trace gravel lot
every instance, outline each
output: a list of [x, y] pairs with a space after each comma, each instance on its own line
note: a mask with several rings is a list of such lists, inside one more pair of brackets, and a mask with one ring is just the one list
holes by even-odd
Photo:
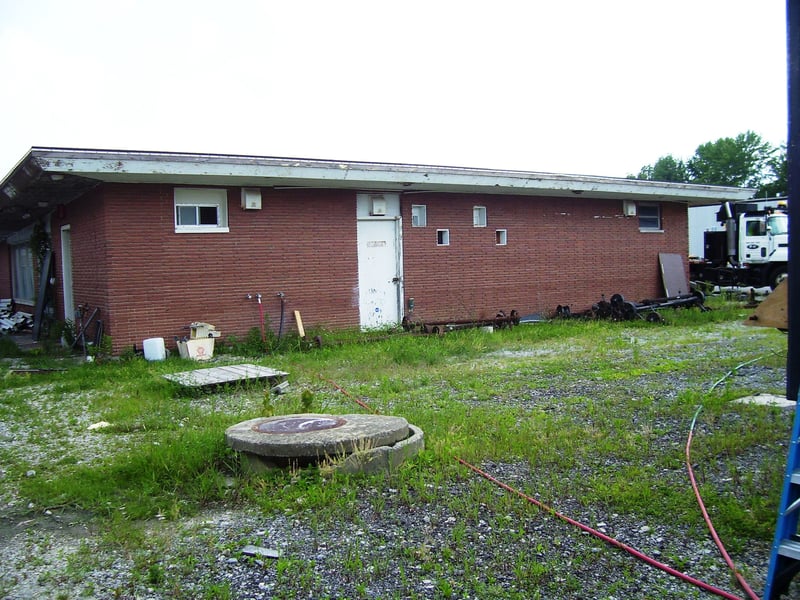
[[[509, 493], [464, 469], [463, 476], [443, 486], [431, 486], [422, 497], [393, 487], [391, 479], [370, 487], [353, 480], [352, 498], [345, 513], [334, 519], [322, 519], [301, 505], [278, 515], [263, 515], [251, 510], [218, 507], [179, 521], [159, 520], [141, 524], [150, 543], [146, 552], [122, 550], [105, 544], [97, 521], [82, 513], [24, 505], [3, 482], [5, 471], [0, 469], [0, 597], [12, 599], [37, 598], [223, 598], [252, 599], [285, 598], [530, 598], [531, 581], [538, 581], [539, 598], [711, 598], [710, 594], [650, 566], [530, 504], [506, 501]], [[668, 521], [645, 522], [631, 515], [605, 513], [601, 507], [583, 503], [580, 498], [563, 498], [552, 508], [709, 584], [743, 597], [701, 522], [691, 528]], [[573, 380], [568, 390], [552, 385], [531, 388], [519, 397], [497, 397], [498, 403], [566, 411], [559, 399], [564, 395], [620, 393], [615, 383], [588, 380], [576, 385]], [[762, 593], [769, 557], [769, 543], [755, 542], [731, 555], [757, 593]], [[487, 462], [479, 466], [510, 486], [535, 490], [537, 482], [547, 485], [533, 464]], [[785, 386], [785, 370], [751, 365], [731, 375], [736, 386], [749, 388]], [[643, 377], [640, 383], [647, 392], [668, 400], [691, 385], [679, 372], [657, 378]], [[735, 458], [743, 471], [758, 471], [768, 455], [786, 455], [787, 444], [777, 447], [755, 446], [750, 453]], [[174, 581], [171, 590], [131, 577], [131, 571], [143, 562], [150, 564], [151, 582]], [[658, 441], [666, 447], [686, 444], [686, 422], [669, 427], [674, 433]], [[24, 432], [7, 430], [0, 422], [0, 443], [23, 446], [28, 442]], [[98, 442], [85, 432], [88, 421], [75, 424], [75, 437], [90, 446]], [[542, 570], [536, 570], [516, 559], [522, 554], [541, 558]], [[778, 419], [789, 433], [794, 410], [784, 408]], [[466, 589], [462, 584], [466, 570], [485, 585]], [[619, 383], [633, 399], [639, 394], [636, 381]], [[463, 498], [470, 510], [454, 512], [452, 498]], [[689, 482], [684, 471], [670, 471], [663, 476]], [[587, 477], [587, 466], [576, 465], [570, 477]], [[487, 487], [497, 503], [470, 502], [471, 498], [487, 498]], [[726, 353], [725, 336], [719, 336], [717, 354]], [[700, 384], [708, 388], [723, 372]], [[795, 588], [789, 597], [800, 598]], [[503, 360], [501, 354], [486, 360]]]

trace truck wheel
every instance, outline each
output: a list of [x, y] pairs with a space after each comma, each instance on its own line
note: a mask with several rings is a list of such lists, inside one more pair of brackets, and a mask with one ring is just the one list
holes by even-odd
[[773, 291], [783, 280], [787, 278], [788, 272], [787, 266], [783, 266], [779, 267], [775, 267], [770, 273], [768, 283]]

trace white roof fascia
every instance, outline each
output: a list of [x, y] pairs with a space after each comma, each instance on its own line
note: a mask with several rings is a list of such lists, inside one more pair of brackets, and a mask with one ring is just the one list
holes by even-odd
[[532, 172], [399, 164], [205, 154], [40, 148], [31, 148], [30, 155], [42, 170], [51, 173], [67, 173], [108, 182], [281, 187], [319, 187], [498, 194], [541, 196], [563, 196], [582, 195], [589, 198], [621, 198], [683, 202], [692, 205], [713, 204], [725, 201], [738, 201], [752, 198], [755, 189], [660, 182], [631, 179]]

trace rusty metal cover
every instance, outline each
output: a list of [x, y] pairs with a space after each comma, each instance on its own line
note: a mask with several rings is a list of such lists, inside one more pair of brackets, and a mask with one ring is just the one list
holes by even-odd
[[299, 416], [267, 421], [263, 421], [253, 426], [253, 430], [260, 433], [275, 434], [286, 434], [301, 433], [331, 429], [344, 425], [347, 421], [340, 417], [337, 418], [331, 417], [309, 416], [307, 417]]

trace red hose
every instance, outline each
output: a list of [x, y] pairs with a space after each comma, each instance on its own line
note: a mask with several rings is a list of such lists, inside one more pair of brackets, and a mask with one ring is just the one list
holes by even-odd
[[[742, 600], [737, 596], [687, 575], [638, 551], [631, 547], [601, 532], [572, 519], [558, 512], [537, 500], [501, 482], [487, 473], [459, 458], [455, 457], [458, 462], [500, 487], [519, 496], [540, 508], [598, 538], [627, 552], [637, 558], [665, 572], [714, 594], [729, 600]], [[339, 391], [365, 409], [377, 415], [378, 411], [349, 394], [346, 390], [335, 382], [320, 375], [321, 379], [331, 384]], [[743, 581], [739, 581], [747, 591], [752, 594], [751, 589]], [[760, 600], [756, 597], [751, 596], [755, 600]]]
[[359, 400], [351, 395], [339, 385], [335, 382], [331, 380], [325, 378], [320, 375], [320, 378], [334, 386], [336, 389], [355, 402], [360, 406], [366, 410], [374, 414], [378, 414], [378, 410], [374, 409], [365, 403]]
[[741, 574], [736, 568], [732, 560], [726, 550], [713, 525], [700, 494], [691, 463], [690, 451], [697, 414], [701, 410], [698, 408], [691, 425], [685, 449], [686, 463], [688, 472], [692, 487], [707, 526], [712, 537], [726, 563], [734, 574], [738, 582], [752, 600], [759, 600], [759, 597], [755, 594]]
[[603, 533], [570, 518], [558, 512], [537, 500], [501, 482], [485, 472], [459, 458], [455, 457], [458, 462], [500, 487], [515, 494], [564, 521], [579, 528], [584, 531], [593, 535], [604, 541], [625, 551], [637, 558], [663, 571], [709, 592], [729, 600], [741, 600], [738, 596], [687, 575], [638, 551], [631, 547]]

